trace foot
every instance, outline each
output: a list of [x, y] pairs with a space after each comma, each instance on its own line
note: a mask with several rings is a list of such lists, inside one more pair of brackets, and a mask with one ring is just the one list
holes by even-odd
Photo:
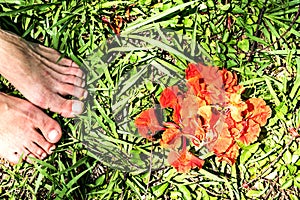
[[58, 142], [62, 135], [60, 126], [57, 122], [49, 117], [37, 107], [27, 101], [1, 93], [0, 94], [0, 156], [15, 164], [19, 162], [20, 158], [30, 163], [31, 163], [30, 156], [39, 159], [44, 159], [55, 147], [54, 143]]
[[33, 43], [28, 42], [13, 34], [0, 30], [0, 73], [22, 93], [29, 101], [38, 106], [45, 109], [49, 109], [60, 114], [65, 117], [74, 117], [83, 112], [83, 103], [78, 100], [72, 100], [64, 98], [64, 96], [70, 95], [80, 99], [87, 97], [87, 92], [84, 88], [86, 82], [83, 80], [84, 72], [72, 60], [64, 58], [60, 59], [61, 55], [55, 50]]

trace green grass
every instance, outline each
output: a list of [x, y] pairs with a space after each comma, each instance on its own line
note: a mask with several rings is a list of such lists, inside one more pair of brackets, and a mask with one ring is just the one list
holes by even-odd
[[[55, 153], [44, 161], [38, 161], [33, 165], [25, 163], [13, 167], [2, 164], [0, 171], [0, 199], [252, 199], [299, 199], [300, 175], [298, 171], [300, 163], [299, 138], [292, 137], [287, 129], [291, 127], [298, 127], [300, 123], [300, 113], [299, 108], [300, 92], [299, 88], [300, 82], [300, 22], [299, 13], [300, 4], [298, 0], [256, 0], [252, 1], [242, 0], [220, 1], [206, 0], [183, 4], [189, 1], [151, 1], [147, 0], [135, 1], [81, 1], [77, 0], [63, 1], [26, 1], [0, 0], [0, 27], [14, 32], [31, 41], [35, 41], [58, 50], [68, 57], [72, 58], [88, 72], [90, 98], [86, 105], [87, 109], [80, 121], [65, 119], [53, 113], [48, 114], [58, 121], [62, 127], [64, 135]], [[109, 66], [105, 60], [107, 39], [113, 34], [112, 30], [101, 21], [102, 16], [112, 20], [117, 14], [125, 18], [127, 7], [132, 4], [131, 16], [121, 29], [123, 33], [161, 28], [167, 28], [189, 37], [192, 41], [191, 50], [199, 43], [211, 61], [221, 68], [226, 68], [238, 73], [240, 82], [247, 88], [242, 98], [262, 97], [272, 109], [272, 116], [260, 134], [258, 141], [242, 149], [235, 165], [217, 162], [215, 156], [208, 157], [202, 170], [193, 170], [188, 174], [179, 174], [173, 169], [167, 166], [149, 171], [149, 166], [138, 159], [131, 162], [138, 162], [140, 171], [129, 172], [132, 166], [127, 162], [122, 163], [109, 161], [122, 153], [138, 156], [143, 153], [151, 159], [151, 153], [158, 151], [152, 144], [132, 134], [128, 134], [132, 129], [123, 129], [115, 120], [116, 115], [113, 98], [119, 85], [124, 83], [125, 87], [137, 89], [127, 91], [136, 98], [130, 99], [131, 105], [128, 111], [133, 119], [142, 109], [152, 106], [153, 98], [159, 95], [161, 88], [154, 84], [148, 83], [135, 88], [138, 78], [123, 82], [129, 72], [134, 75], [150, 61], [155, 62], [156, 70], [164, 70], [179, 76], [183, 74], [188, 59], [175, 50], [157, 43], [152, 45], [160, 47], [146, 51], [140, 50], [130, 51], [124, 56], [117, 57]], [[81, 141], [85, 135], [81, 133], [93, 131], [102, 142], [97, 149], [101, 155], [100, 159], [88, 151]], [[1, 78], [0, 90], [14, 95], [20, 95], [5, 79]], [[168, 84], [173, 80], [165, 80]], [[121, 100], [126, 95], [120, 95]], [[169, 53], [164, 54], [162, 49]]]

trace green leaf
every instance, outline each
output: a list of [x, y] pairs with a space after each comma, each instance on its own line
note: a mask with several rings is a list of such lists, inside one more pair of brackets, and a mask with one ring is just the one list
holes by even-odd
[[190, 192], [186, 186], [181, 184], [179, 185], [177, 185], [177, 186], [179, 190], [183, 195], [183, 198], [186, 200], [192, 200], [192, 197]]
[[249, 51], [249, 40], [248, 39], [244, 39], [238, 42], [238, 46], [242, 51], [247, 52]]
[[229, 4], [222, 5], [218, 8], [224, 11], [230, 10], [229, 9], [231, 5], [232, 4], [227, 3]]
[[152, 193], [157, 197], [158, 197], [162, 196], [168, 187], [169, 186], [169, 182], [167, 182], [151, 187], [151, 189]]
[[285, 163], [286, 164], [290, 164], [292, 161], [292, 155], [290, 151], [289, 150], [285, 150], [287, 151], [283, 154], [283, 159]]
[[249, 190], [246, 194], [246, 196], [251, 197], [259, 197], [263, 195], [264, 193], [265, 195], [265, 192], [270, 188], [268, 187], [267, 187], [263, 190]]

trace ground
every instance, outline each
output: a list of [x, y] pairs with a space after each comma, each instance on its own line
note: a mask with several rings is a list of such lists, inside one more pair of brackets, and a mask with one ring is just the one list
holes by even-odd
[[[44, 161], [37, 160], [33, 164], [23, 163], [13, 166], [2, 164], [0, 171], [0, 192], [3, 199], [121, 199], [298, 199], [300, 177], [298, 169], [300, 164], [298, 129], [300, 120], [299, 103], [300, 68], [299, 45], [300, 5], [298, 1], [244, 0], [215, 1], [211, 0], [189, 2], [180, 0], [168, 1], [76, 1], [0, 1], [0, 28], [13, 32], [32, 42], [36, 42], [60, 51], [63, 55], [72, 59], [87, 72], [88, 91], [92, 94], [86, 104], [86, 110], [82, 118], [73, 120], [64, 118], [47, 110], [43, 111], [62, 125], [63, 137], [54, 153]], [[248, 146], [241, 146], [240, 154], [235, 164], [231, 166], [224, 162], [218, 162], [214, 156], [209, 156], [201, 170], [195, 169], [186, 174], [177, 173], [172, 167], [166, 166], [146, 172], [128, 172], [125, 162], [114, 165], [96, 156], [81, 141], [85, 139], [82, 134], [96, 129], [105, 134], [96, 137], [103, 137], [102, 151], [113, 149], [134, 149], [137, 155], [141, 152], [150, 152], [153, 144], [147, 140], [122, 134], [111, 107], [114, 89], [122, 79], [137, 63], [144, 64], [141, 60], [151, 57], [169, 62], [165, 66], [182, 75], [187, 63], [176, 60], [176, 53], [162, 47], [160, 51], [150, 51], [130, 57], [122, 56], [106, 68], [96, 61], [106, 49], [99, 51], [99, 47], [105, 46], [112, 34], [158, 26], [162, 28], [167, 28], [189, 36], [199, 43], [215, 66], [237, 73], [239, 81], [245, 88], [242, 98], [258, 97], [264, 99], [272, 111], [272, 115], [261, 131], [258, 140]], [[162, 90], [148, 83], [132, 101], [140, 107], [136, 110], [132, 107], [133, 119], [141, 108], [160, 95]], [[0, 90], [14, 96], [22, 97], [18, 91], [6, 80], [1, 76]], [[88, 124], [90, 118], [96, 120]]]

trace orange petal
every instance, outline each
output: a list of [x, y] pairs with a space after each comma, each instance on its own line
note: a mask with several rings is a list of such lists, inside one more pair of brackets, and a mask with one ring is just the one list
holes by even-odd
[[188, 80], [192, 78], [201, 76], [201, 72], [203, 67], [205, 66], [199, 63], [200, 64], [190, 63], [189, 62], [187, 69], [185, 71], [186, 76], [186, 80]]
[[174, 109], [173, 107], [173, 116], [172, 117], [174, 122], [178, 124], [180, 123], [181, 117], [180, 110], [181, 112], [181, 105], [177, 104], [175, 107]]
[[168, 160], [171, 165], [179, 172], [182, 173], [186, 173], [190, 171], [192, 169], [197, 167], [201, 169], [204, 163], [204, 160], [201, 159], [193, 155], [193, 154], [186, 150], [183, 150], [179, 152], [172, 151], [169, 153]]
[[198, 114], [206, 121], [204, 122], [209, 122], [211, 120], [212, 116], [212, 110], [211, 106], [201, 106], [198, 110]]
[[231, 165], [233, 165], [235, 162], [239, 154], [239, 146], [234, 142], [225, 153], [221, 154], [217, 156], [219, 159], [219, 161], [225, 161]]
[[224, 153], [228, 150], [230, 146], [233, 142], [234, 141], [228, 130], [228, 127], [226, 123], [224, 123], [222, 129], [218, 134], [218, 136], [216, 140], [208, 144], [207, 143], [207, 148], [211, 151], [213, 151], [216, 155], [220, 155]]
[[177, 106], [178, 102], [178, 96], [177, 98], [178, 91], [178, 87], [174, 86], [175, 87], [169, 87], [164, 89], [162, 93], [161, 92], [160, 103], [162, 108], [171, 108], [173, 109]]
[[201, 103], [201, 99], [198, 98], [194, 95], [186, 95], [184, 99], [182, 100], [181, 105], [182, 108], [180, 112], [181, 118], [193, 118], [197, 115], [197, 111]]
[[177, 140], [179, 139], [180, 141], [180, 133], [181, 133], [179, 129], [174, 126], [168, 128], [163, 132], [162, 137], [160, 141], [160, 145], [165, 148], [174, 148], [176, 147], [178, 142], [181, 142]]
[[239, 93], [243, 92], [244, 89], [243, 86], [237, 85], [238, 83], [237, 79], [237, 75], [236, 74], [229, 71], [225, 69], [221, 70], [220, 71], [220, 75], [221, 75], [223, 79], [224, 87], [225, 91], [231, 93]]
[[157, 119], [156, 112], [154, 108], [150, 108], [150, 109], [144, 111], [140, 113], [140, 115], [136, 118], [134, 122], [136, 127], [138, 128], [138, 131], [142, 137], [152, 140], [152, 135], [154, 135], [157, 131], [164, 130], [164, 127], [161, 126]]
[[241, 100], [241, 95], [237, 93], [227, 93], [228, 101], [229, 101], [228, 104], [230, 110], [230, 114], [233, 120], [236, 120], [234, 121], [239, 122], [243, 120], [244, 112], [247, 108], [247, 104]]
[[252, 143], [257, 140], [258, 137], [261, 129], [260, 128], [259, 124], [254, 121], [251, 119], [249, 120], [246, 126], [247, 126], [246, 128], [239, 138], [235, 138], [246, 145], [248, 145]]
[[264, 100], [260, 98], [252, 98], [246, 101], [248, 108], [248, 117], [255, 121], [255, 122], [259, 123], [260, 126], [264, 126], [267, 122], [268, 119], [271, 115], [271, 110], [269, 106], [267, 106]]

